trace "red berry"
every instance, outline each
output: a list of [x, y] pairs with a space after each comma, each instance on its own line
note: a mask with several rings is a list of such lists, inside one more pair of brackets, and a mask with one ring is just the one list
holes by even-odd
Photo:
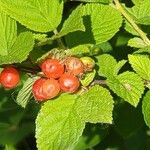
[[43, 78], [36, 80], [33, 85], [32, 88], [32, 92], [35, 99], [36, 100], [38, 101], [42, 101], [46, 100], [47, 97], [43, 94], [42, 88], [43, 84], [46, 80], [47, 79], [41, 79]]
[[48, 78], [55, 78], [56, 79], [60, 77], [64, 72], [64, 65], [62, 64], [61, 63], [59, 60], [55, 59], [48, 59], [42, 63], [41, 67], [42, 71], [46, 76]]
[[11, 67], [7, 67], [5, 68], [4, 68], [0, 75], [0, 83], [1, 83], [3, 87], [10, 89], [15, 88], [19, 82], [20, 80], [20, 76], [18, 70], [14, 69], [16, 68]]
[[80, 86], [79, 79], [75, 76], [72, 74], [66, 73], [62, 75], [59, 80], [60, 85], [61, 89], [65, 92], [73, 93], [73, 92], [77, 91], [77, 90], [79, 87]]
[[52, 79], [47, 79], [43, 84], [42, 90], [44, 95], [46, 95], [47, 99], [50, 99], [55, 97], [59, 94], [60, 90], [60, 86], [57, 80], [50, 78]]
[[66, 67], [66, 71], [72, 74], [77, 75], [78, 75], [84, 72], [84, 66], [82, 62], [79, 58], [73, 57], [68, 57], [66, 60], [66, 64], [65, 62]]

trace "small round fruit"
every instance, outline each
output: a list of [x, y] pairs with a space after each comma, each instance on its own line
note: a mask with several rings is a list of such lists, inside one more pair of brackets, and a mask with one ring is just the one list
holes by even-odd
[[64, 72], [64, 65], [62, 64], [61, 63], [59, 60], [55, 59], [48, 59], [44, 61], [41, 66], [42, 71], [46, 76], [48, 78], [55, 78], [56, 79], [60, 77]]
[[84, 71], [84, 66], [82, 62], [79, 58], [73, 57], [68, 57], [65, 62], [66, 67], [66, 71], [72, 74], [77, 75], [82, 74]]
[[95, 61], [90, 57], [82, 57], [79, 59], [83, 62], [85, 70], [86, 71], [91, 71], [94, 67], [95, 65]]
[[0, 83], [1, 83], [3, 87], [10, 89], [15, 88], [18, 84], [20, 80], [20, 76], [18, 70], [14, 69], [16, 68], [11, 67], [7, 67], [5, 68], [4, 68], [0, 75]]
[[60, 90], [60, 86], [57, 80], [50, 78], [52, 79], [47, 79], [44, 83], [42, 87], [43, 94], [46, 95], [47, 99], [50, 99], [55, 97], [59, 94]]
[[64, 92], [68, 92], [71, 93], [76, 92], [80, 85], [79, 80], [77, 77], [72, 74], [66, 73], [62, 75], [60, 79], [59, 78], [60, 87]]
[[35, 100], [39, 101], [43, 101], [47, 99], [47, 98], [43, 93], [42, 89], [43, 83], [47, 80], [45, 79], [41, 78], [37, 80], [36, 80], [33, 85], [32, 88], [32, 92], [35, 99]]

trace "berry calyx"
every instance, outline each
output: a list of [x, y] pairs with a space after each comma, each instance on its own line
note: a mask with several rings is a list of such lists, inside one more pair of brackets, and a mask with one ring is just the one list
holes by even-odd
[[80, 85], [79, 80], [77, 77], [72, 74], [66, 73], [62, 75], [59, 80], [60, 86], [60, 87], [64, 92], [68, 92], [71, 93], [76, 92]]
[[20, 80], [20, 76], [18, 70], [12, 67], [7, 67], [5, 68], [4, 68], [0, 75], [0, 83], [1, 83], [3, 87], [10, 89], [15, 88], [18, 84]]
[[46, 95], [43, 94], [42, 88], [43, 84], [43, 83], [47, 80], [42, 78], [37, 80], [36, 80], [33, 85], [32, 88], [32, 92], [35, 99], [35, 100], [39, 101], [43, 101], [47, 99]]
[[66, 67], [66, 71], [74, 75], [79, 75], [83, 73], [84, 71], [84, 66], [82, 62], [79, 58], [73, 57], [68, 57], [65, 62]]
[[47, 99], [50, 99], [55, 97], [59, 94], [60, 90], [60, 86], [57, 80], [53, 79], [48, 79], [43, 83], [42, 90], [44, 95], [46, 95]]
[[95, 65], [95, 61], [90, 57], [82, 57], [79, 59], [83, 62], [84, 66], [84, 70], [87, 71], [92, 71], [92, 69], [93, 69]]
[[62, 64], [61, 63], [59, 60], [55, 59], [48, 59], [44, 61], [41, 66], [42, 71], [46, 76], [48, 78], [55, 78], [56, 79], [60, 77], [64, 72], [64, 65]]

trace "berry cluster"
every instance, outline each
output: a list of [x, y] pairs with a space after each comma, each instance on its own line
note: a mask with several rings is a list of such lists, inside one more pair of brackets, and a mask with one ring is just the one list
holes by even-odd
[[[76, 92], [80, 86], [80, 80], [79, 80], [85, 72], [90, 71], [92, 70], [95, 64], [94, 60], [89, 57], [75, 58], [77, 57], [67, 57], [66, 59], [59, 61], [61, 60], [55, 59], [47, 59], [40, 65], [42, 73], [43, 71], [44, 76], [41, 78], [35, 81], [32, 87], [32, 92], [35, 99], [35, 100], [39, 101], [43, 101], [54, 98], [55, 97], [61, 92], [65, 92], [72, 93]], [[15, 68], [10, 66], [5, 68], [4, 68], [2, 72], [0, 74], [0, 82], [3, 87], [9, 89], [15, 88], [18, 84], [20, 81], [20, 76], [19, 71]]]
[[41, 65], [41, 69], [44, 74], [46, 78], [41, 78], [35, 81], [32, 88], [32, 92], [34, 96], [34, 98], [38, 101], [42, 101], [56, 97], [60, 92], [61, 91], [66, 92], [73, 93], [77, 91], [80, 85], [80, 82], [78, 77], [82, 75], [84, 73], [85, 67], [84, 63], [78, 58], [74, 57], [69, 57], [62, 61], [61, 61], [57, 59], [48, 59], [44, 61]]

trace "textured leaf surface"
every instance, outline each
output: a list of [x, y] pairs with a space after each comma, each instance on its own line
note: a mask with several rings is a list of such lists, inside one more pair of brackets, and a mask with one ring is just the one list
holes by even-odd
[[5, 12], [13, 18], [20, 22], [22, 24], [35, 31], [44, 32], [50, 31], [54, 30], [58, 26], [60, 22], [62, 17], [63, 5], [63, 0], [0, 0], [0, 5]]
[[122, 67], [124, 66], [127, 61], [128, 60], [123, 60], [119, 61], [115, 67], [114, 71], [114, 75], [117, 75]]
[[100, 76], [108, 77], [112, 75], [117, 64], [117, 62], [111, 55], [107, 54], [104, 54], [96, 57], [98, 61], [97, 64], [99, 67], [99, 68], [98, 72]]
[[125, 30], [131, 34], [138, 36], [139, 36], [138, 32], [132, 27], [128, 21], [125, 21]]
[[108, 3], [112, 0], [74, 0], [74, 1], [87, 2], [95, 3], [96, 2], [104, 3]]
[[17, 38], [15, 42], [11, 48], [11, 49], [8, 54], [9, 55], [4, 56], [0, 56], [0, 64], [6, 64], [19, 63], [25, 60], [26, 60], [26, 59], [29, 54], [29, 52], [33, 49], [34, 41], [32, 33], [28, 32], [23, 32], [25, 33], [21, 33]]
[[86, 44], [84, 45], [79, 45], [70, 49], [69, 49], [65, 51], [66, 53], [66, 55], [70, 56], [74, 55], [72, 56], [80, 56], [80, 57], [85, 55], [90, 54], [90, 50], [92, 46], [92, 44]]
[[130, 9], [129, 9], [131, 14], [135, 16], [133, 17], [135, 17], [137, 22], [141, 24], [149, 25], [150, 23], [150, 1], [145, 1], [136, 5]]
[[138, 48], [142, 48], [146, 46], [147, 46], [141, 38], [138, 38], [137, 37], [130, 39], [128, 42], [128, 46]]
[[125, 72], [121, 74], [118, 74], [120, 75], [113, 77], [115, 76], [111, 76], [107, 79], [107, 83], [111, 90], [117, 94], [119, 96], [132, 105], [136, 107], [138, 104], [143, 93], [144, 89], [144, 85], [140, 77], [136, 74], [132, 72]]
[[135, 52], [136, 53], [142, 53], [143, 52], [150, 53], [150, 47], [148, 46], [143, 48], [142, 48]]
[[112, 97], [107, 89], [104, 88], [98, 85], [92, 87], [88, 92], [82, 95], [80, 99], [77, 100], [76, 108], [78, 113], [82, 118], [84, 120], [87, 122], [95, 123], [99, 122], [104, 123], [112, 123], [112, 117], [113, 105], [113, 101]]
[[145, 55], [129, 55], [129, 62], [134, 70], [136, 71], [136, 73], [140, 75], [143, 79], [148, 80], [150, 81], [150, 60], [149, 56]]
[[31, 99], [32, 95], [32, 86], [34, 82], [37, 78], [28, 78], [24, 84], [22, 88], [19, 92], [17, 96], [16, 102], [24, 108], [25, 108], [29, 100]]
[[96, 57], [98, 61], [97, 64], [99, 67], [99, 68], [98, 72], [100, 76], [103, 76], [109, 78], [109, 76], [117, 76], [117, 75], [122, 67], [124, 66], [127, 61], [128, 60], [122, 60], [118, 62], [116, 61], [114, 57], [108, 54], [104, 54]]
[[51, 38], [59, 38], [71, 32], [78, 31], [85, 31], [85, 28], [83, 24], [82, 11], [82, 7], [80, 6], [74, 10], [66, 21], [65, 21], [61, 30], [58, 34]]
[[47, 150], [51, 149], [52, 150], [68, 150], [73, 149], [73, 148], [81, 135], [85, 126], [85, 122], [95, 122], [112, 123], [112, 119], [113, 101], [111, 96], [108, 90], [103, 88], [103, 87], [98, 86], [94, 86], [86, 93], [80, 96], [67, 94], [63, 94], [57, 98], [53, 101], [48, 101], [43, 105], [41, 110], [37, 118], [36, 123], [36, 130], [37, 146], [39, 150], [43, 150], [43, 149]]
[[45, 103], [40, 112], [37, 118], [36, 123], [36, 130], [37, 146], [39, 150], [67, 150], [72, 149], [72, 148], [82, 134], [85, 124], [80, 118], [74, 109], [75, 101], [77, 97], [73, 95], [66, 94], [59, 97], [53, 101], [49, 101]]
[[88, 4], [84, 6], [83, 7], [83, 20], [86, 30], [85, 32], [75, 32], [71, 34], [69, 34], [66, 38], [67, 44], [71, 47], [76, 46], [74, 45], [85, 44], [91, 43], [94, 44], [99, 44], [107, 41], [115, 35], [115, 34], [119, 29], [122, 23], [122, 18], [120, 14], [116, 10], [111, 7], [107, 5], [97, 4]]
[[81, 84], [84, 86], [88, 86], [93, 80], [95, 76], [96, 72], [94, 69], [92, 72], [90, 72], [86, 73], [84, 78], [80, 80]]
[[143, 100], [142, 105], [142, 110], [144, 117], [144, 119], [148, 127], [149, 126], [150, 128], [150, 91], [148, 91]]
[[132, 0], [133, 3], [137, 5], [137, 4], [141, 4], [150, 0]]
[[17, 30], [16, 21], [12, 19], [4, 13], [3, 14], [0, 10], [0, 55], [8, 55], [8, 52], [12, 46], [17, 36]]
[[[121, 25], [122, 21], [121, 15], [114, 9], [109, 6], [105, 5], [100, 5], [92, 4], [94, 5], [87, 4], [84, 9], [85, 9], [85, 15], [90, 15], [91, 17], [91, 22], [92, 30], [96, 43], [100, 43], [108, 41], [119, 29]], [[104, 14], [106, 15], [103, 15]]]

